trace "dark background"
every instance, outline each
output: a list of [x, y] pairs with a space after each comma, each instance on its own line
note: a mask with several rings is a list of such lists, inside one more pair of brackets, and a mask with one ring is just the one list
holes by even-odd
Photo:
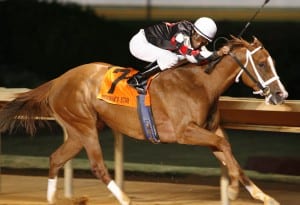
[[[89, 8], [83, 8], [74, 4], [61, 5], [55, 2], [39, 2], [35, 0], [8, 0], [10, 1], [0, 1], [0, 87], [25, 87], [32, 88], [59, 75], [76, 66], [91, 62], [101, 61], [123, 66], [129, 66], [137, 68], [145, 65], [132, 57], [129, 52], [128, 43], [131, 37], [142, 27], [156, 23], [155, 21], [126, 21], [108, 20], [97, 15]], [[294, 22], [253, 21], [243, 36], [246, 40], [251, 41], [253, 36], [257, 37], [264, 45], [275, 60], [278, 74], [289, 93], [289, 99], [300, 99], [300, 73], [299, 50], [300, 22]], [[248, 20], [244, 22], [224, 21], [217, 21], [218, 29], [217, 37], [223, 36], [229, 38], [230, 34], [238, 35]], [[244, 97], [252, 96], [252, 91], [241, 84], [234, 84], [224, 95]], [[186, 19], [193, 21], [195, 19]]]
[[[123, 66], [140, 67], [144, 65], [129, 54], [128, 43], [131, 37], [142, 27], [156, 23], [155, 21], [126, 21], [108, 20], [97, 15], [90, 9], [81, 7], [73, 4], [63, 5], [53, 2], [48, 3], [35, 0], [11, 0], [7, 1], [0, 1], [0, 87], [25, 87], [32, 88], [59, 75], [76, 66], [90, 62], [101, 61]], [[253, 21], [243, 36], [246, 40], [252, 40], [253, 35], [259, 38], [275, 60], [278, 73], [290, 94], [289, 99], [300, 99], [300, 83], [299, 50], [300, 22]], [[233, 151], [242, 167], [247, 167], [249, 160], [253, 159], [272, 168], [270, 159], [298, 159], [299, 137], [299, 133], [283, 133], [236, 131], [228, 130], [229, 138], [232, 145]], [[218, 163], [206, 147], [175, 145], [164, 144], [153, 146], [148, 143], [126, 138], [124, 142], [125, 154], [125, 162], [132, 162], [189, 166], [212, 167], [219, 167]], [[3, 154], [12, 155], [49, 156], [63, 141], [61, 132], [55, 133], [59, 129], [54, 127], [54, 132], [40, 131], [35, 138], [28, 138], [23, 132], [14, 134], [12, 138], [3, 133]], [[223, 36], [228, 37], [232, 34], [238, 35], [248, 20], [243, 21], [217, 21], [218, 27], [217, 37]], [[106, 160], [113, 160], [113, 139], [105, 130], [104, 134], [100, 135], [102, 146]], [[238, 97], [253, 96], [251, 90], [240, 83], [233, 86], [224, 94]], [[279, 169], [286, 174], [299, 175], [299, 172], [287, 173], [289, 165]], [[260, 156], [269, 157], [268, 163], [256, 160]], [[86, 158], [85, 152], [80, 152], [79, 157]], [[273, 173], [278, 171], [273, 169]]]

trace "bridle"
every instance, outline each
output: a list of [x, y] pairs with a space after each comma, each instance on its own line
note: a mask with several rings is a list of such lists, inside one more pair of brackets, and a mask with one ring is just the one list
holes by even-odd
[[[273, 75], [273, 77], [265, 81], [262, 78], [256, 67], [252, 56], [258, 51], [262, 49], [262, 46], [260, 46], [251, 51], [250, 52], [247, 48], [246, 52], [246, 61], [244, 65], [241, 62], [236, 56], [234, 53], [230, 52], [229, 51], [229, 55], [236, 61], [236, 63], [240, 66], [241, 70], [237, 75], [235, 81], [235, 82], [239, 82], [239, 79], [241, 75], [242, 75], [244, 71], [248, 76], [257, 86], [260, 90], [256, 91], [253, 91], [253, 94], [259, 94], [262, 96], [267, 97], [271, 97], [271, 95], [269, 85], [273, 82], [280, 79], [275, 70], [275, 69], [271, 56], [268, 57], [268, 62], [271, 68]], [[249, 61], [251, 64], [253, 69], [256, 76], [256, 78], [251, 74], [247, 68]]]

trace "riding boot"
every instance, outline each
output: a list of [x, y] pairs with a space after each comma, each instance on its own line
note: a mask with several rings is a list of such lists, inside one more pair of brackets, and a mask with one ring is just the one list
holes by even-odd
[[160, 72], [161, 70], [159, 66], [158, 67], [156, 60], [145, 67], [145, 71], [136, 73], [132, 77], [127, 80], [127, 83], [131, 86], [136, 88], [139, 87], [143, 87], [146, 83], [148, 78]]

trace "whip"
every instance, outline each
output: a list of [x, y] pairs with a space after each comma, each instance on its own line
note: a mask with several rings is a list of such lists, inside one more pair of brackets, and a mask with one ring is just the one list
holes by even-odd
[[240, 38], [248, 27], [249, 27], [250, 24], [255, 18], [258, 14], [263, 8], [270, 0], [265, 0], [263, 4], [261, 6], [250, 19], [245, 26], [241, 32], [239, 33], [238, 38]]

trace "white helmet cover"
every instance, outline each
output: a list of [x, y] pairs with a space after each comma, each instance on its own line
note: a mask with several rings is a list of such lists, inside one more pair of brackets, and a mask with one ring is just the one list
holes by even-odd
[[210, 42], [212, 41], [215, 36], [215, 35], [217, 31], [217, 27], [215, 21], [208, 17], [201, 17], [196, 20], [194, 24], [194, 28], [197, 33], [205, 38]]

